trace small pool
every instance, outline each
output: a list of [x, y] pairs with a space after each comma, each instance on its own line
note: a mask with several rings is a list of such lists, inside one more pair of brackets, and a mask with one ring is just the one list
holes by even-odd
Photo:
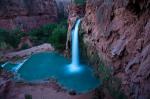
[[[31, 82], [45, 80], [45, 79], [54, 78], [64, 87], [69, 90], [75, 90], [75, 91], [80, 93], [87, 92], [94, 89], [100, 85], [100, 80], [94, 76], [93, 71], [89, 66], [83, 65], [80, 66], [81, 69], [80, 70], [75, 72], [71, 71], [68, 67], [70, 63], [70, 61], [63, 56], [57, 53], [45, 52], [43, 53], [35, 54], [31, 56], [28, 60], [25, 61], [21, 68], [17, 72], [23, 80]], [[15, 64], [7, 63], [3, 68], [10, 71], [16, 66], [18, 66], [18, 64]]]

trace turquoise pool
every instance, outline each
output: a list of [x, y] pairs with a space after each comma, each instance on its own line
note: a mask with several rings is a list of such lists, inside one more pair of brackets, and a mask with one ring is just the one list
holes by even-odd
[[[17, 72], [23, 80], [31, 82], [45, 80], [45, 79], [54, 78], [63, 86], [67, 89], [70, 90], [74, 90], [80, 93], [85, 92], [87, 92], [94, 89], [100, 85], [100, 80], [94, 76], [93, 71], [89, 66], [83, 65], [80, 66], [80, 71], [76, 72], [71, 71], [69, 68], [70, 68], [68, 64], [70, 64], [70, 60], [69, 60], [57, 53], [44, 52], [44, 53], [35, 54], [30, 57], [27, 61], [25, 61], [21, 68]], [[12, 71], [13, 68], [19, 64], [15, 64], [7, 63], [3, 68], [9, 71]]]

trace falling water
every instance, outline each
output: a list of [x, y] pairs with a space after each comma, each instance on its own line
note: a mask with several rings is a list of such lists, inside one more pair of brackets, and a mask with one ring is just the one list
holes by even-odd
[[12, 68], [12, 71], [16, 73], [19, 71], [19, 70], [27, 60], [26, 58], [25, 60], [22, 60], [24, 61], [20, 63], [16, 66]]
[[8, 62], [5, 63], [0, 66], [3, 68], [8, 64], [10, 63]]
[[77, 65], [79, 65], [79, 52], [78, 39], [78, 33], [80, 21], [80, 20], [81, 19], [77, 20], [75, 27], [75, 28], [72, 32], [72, 64]]
[[80, 70], [81, 69], [79, 65], [80, 65], [79, 62], [79, 51], [78, 38], [78, 34], [79, 26], [81, 21], [82, 20], [78, 19], [75, 25], [75, 27], [72, 31], [72, 62], [69, 66], [69, 70], [72, 72], [75, 72]]

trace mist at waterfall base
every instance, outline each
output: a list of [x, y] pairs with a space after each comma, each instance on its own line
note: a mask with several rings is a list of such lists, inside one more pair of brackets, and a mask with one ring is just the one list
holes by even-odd
[[69, 71], [73, 73], [77, 72], [81, 72], [82, 68], [82, 67], [79, 63], [79, 45], [77, 44], [79, 44], [78, 40], [79, 42], [78, 38], [78, 34], [80, 22], [82, 20], [78, 19], [80, 20], [77, 20], [75, 27], [72, 31], [72, 56], [71, 60], [72, 58], [72, 63], [69, 65], [68, 66]]
[[81, 65], [79, 61], [79, 57], [78, 38], [78, 30], [80, 22], [80, 20], [79, 19], [76, 23], [75, 27], [72, 31], [72, 60], [66, 59], [64, 56], [54, 52], [45, 52], [32, 55], [31, 57], [26, 60], [25, 60], [18, 64], [13, 64], [8, 62], [2, 66], [6, 70], [14, 72], [14, 69], [22, 80], [26, 82], [39, 82], [44, 81], [51, 78], [56, 79], [58, 83], [64, 87], [66, 89], [71, 91], [72, 90], [76, 91], [78, 93], [83, 93], [88, 92], [94, 89], [100, 85], [100, 80], [94, 76], [93, 69], [86, 65]]

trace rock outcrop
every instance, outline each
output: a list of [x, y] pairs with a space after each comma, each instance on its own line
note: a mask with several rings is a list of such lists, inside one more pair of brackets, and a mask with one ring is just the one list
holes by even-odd
[[6, 99], [7, 98], [7, 94], [10, 92], [10, 88], [11, 88], [13, 84], [11, 80], [11, 78], [13, 75], [5, 71], [1, 70], [0, 71], [0, 99]]
[[100, 57], [107, 61], [112, 67], [113, 65], [114, 74], [112, 74], [116, 77], [118, 77], [121, 79], [122, 83], [121, 89], [123, 89], [127, 96], [132, 99], [149, 99], [150, 97], [150, 42], [150, 36], [149, 38], [150, 32], [150, 1], [148, 0], [87, 0], [86, 8], [85, 11], [86, 13], [83, 19], [82, 26], [82, 28], [85, 32], [83, 39], [85, 44], [88, 46], [88, 51], [93, 52], [97, 52], [99, 56]]
[[0, 28], [11, 29], [19, 28], [27, 30], [29, 30], [33, 28], [39, 27], [41, 25], [54, 22], [56, 21], [58, 16], [57, 13], [58, 12], [57, 9], [56, 1], [54, 0], [0, 0]]

